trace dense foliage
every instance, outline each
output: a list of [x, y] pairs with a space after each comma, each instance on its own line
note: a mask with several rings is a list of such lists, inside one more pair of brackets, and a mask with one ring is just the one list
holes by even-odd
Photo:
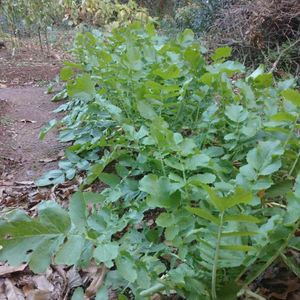
[[203, 35], [206, 31], [213, 23], [216, 13], [220, 8], [225, 6], [228, 0], [209, 0], [211, 1], [204, 0], [182, 1], [178, 1], [174, 0], [175, 14], [175, 20], [178, 27], [182, 30], [186, 28], [190, 28], [199, 35]]
[[130, 0], [125, 3], [121, 3], [120, 1], [104, 0], [100, 1], [96, 0], [88, 0], [73, 2], [75, 1], [64, 0], [63, 2], [67, 12], [66, 19], [73, 25], [77, 25], [82, 22], [96, 26], [106, 27], [107, 28], [123, 26], [134, 21], [138, 21], [142, 22], [153, 21], [153, 20], [149, 15], [147, 9], [139, 6], [137, 4], [134, 0]]
[[4, 29], [10, 31], [14, 35], [19, 35], [36, 33], [39, 31], [46, 30], [47, 26], [51, 26], [54, 22], [60, 22], [63, 18], [63, 11], [62, 7], [57, 0], [2, 0], [0, 4], [0, 14], [3, 20], [2, 21]]
[[[66, 159], [59, 163], [61, 169], [52, 171], [39, 180], [38, 185], [56, 184], [72, 178], [79, 172], [87, 172], [80, 191], [73, 196], [67, 211], [51, 200], [40, 204], [37, 217], [31, 218], [21, 211], [11, 212], [0, 224], [1, 250], [0, 259], [16, 265], [26, 261], [34, 272], [44, 272], [53, 257], [55, 263], [85, 267], [93, 259], [109, 271], [96, 299], [107, 299], [108, 289], [115, 289], [119, 295], [132, 292], [136, 299], [146, 299], [158, 292], [166, 294], [176, 293], [186, 299], [233, 299], [245, 292], [250, 284], [279, 257], [293, 266], [292, 258], [285, 256], [285, 250], [289, 247], [300, 249], [300, 240], [293, 235], [299, 224], [300, 194], [299, 158], [300, 148], [299, 131], [300, 95], [292, 78], [275, 83], [271, 73], [264, 73], [262, 66], [249, 75], [242, 64], [227, 60], [231, 53], [230, 47], [217, 49], [207, 62], [205, 49], [194, 40], [193, 33], [187, 30], [175, 40], [157, 35], [152, 24], [145, 27], [136, 23], [106, 35], [99, 32], [80, 34], [76, 38], [74, 50], [76, 61], [67, 63], [61, 72], [61, 78], [66, 82], [66, 89], [53, 99], [68, 97], [69, 101], [56, 110], [67, 112], [61, 121], [52, 120], [41, 134], [42, 138], [50, 128], [56, 126], [60, 128], [59, 140], [73, 143], [66, 149]], [[97, 180], [106, 184], [106, 188], [99, 194], [84, 189]], [[293, 271], [300, 273], [295, 264]]]

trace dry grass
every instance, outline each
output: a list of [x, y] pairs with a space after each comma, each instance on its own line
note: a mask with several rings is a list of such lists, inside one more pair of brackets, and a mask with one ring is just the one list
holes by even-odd
[[300, 0], [241, 0], [239, 1], [233, 1], [231, 5], [219, 11], [216, 21], [210, 30], [208, 37], [209, 44], [215, 46], [226, 44], [233, 47], [234, 53], [238, 56], [245, 59], [245, 63], [256, 62], [257, 58], [264, 58], [265, 62], [269, 65], [270, 69], [274, 69], [274, 64], [279, 68], [280, 64], [277, 60], [279, 56], [281, 61], [290, 64], [291, 71], [295, 74], [300, 74]]

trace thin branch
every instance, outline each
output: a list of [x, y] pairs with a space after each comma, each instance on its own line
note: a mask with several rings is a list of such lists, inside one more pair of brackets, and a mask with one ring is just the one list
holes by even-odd
[[271, 69], [270, 70], [271, 73], [275, 70], [279, 62], [284, 54], [296, 45], [296, 44], [300, 42], [300, 39], [297, 40], [282, 51], [281, 52], [278, 57], [276, 61], [274, 63]]

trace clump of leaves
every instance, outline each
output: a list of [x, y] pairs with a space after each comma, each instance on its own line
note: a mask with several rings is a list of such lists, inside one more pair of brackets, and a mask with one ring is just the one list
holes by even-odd
[[16, 265], [26, 260], [35, 272], [43, 271], [51, 261], [51, 256], [56, 264], [87, 266], [92, 259], [109, 269], [105, 282], [99, 293], [99, 299], [107, 299], [107, 289], [114, 289], [120, 293], [129, 288], [137, 299], [146, 299], [154, 293], [170, 294], [174, 292], [187, 299], [233, 299], [245, 292], [250, 284], [289, 247], [297, 248], [300, 239], [293, 235], [299, 224], [300, 192], [299, 159], [299, 130], [300, 94], [294, 88], [294, 78], [275, 83], [271, 73], [264, 73], [262, 66], [249, 75], [242, 64], [227, 60], [231, 53], [230, 47], [217, 49], [210, 59], [211, 63], [206, 62], [204, 49], [194, 39], [193, 33], [187, 30], [175, 40], [158, 35], [152, 25], [143, 26], [136, 23], [108, 34], [96, 32], [77, 35], [74, 48], [77, 63], [67, 63], [61, 72], [61, 78], [66, 81], [66, 89], [59, 96], [69, 96], [69, 101], [56, 110], [68, 112], [62, 121], [51, 121], [41, 134], [58, 124], [60, 128], [59, 138], [63, 142], [73, 142], [66, 152], [66, 158], [57, 174], [46, 175], [38, 183], [42, 185], [61, 182], [74, 176], [83, 169], [87, 174], [81, 190], [98, 179], [108, 185], [101, 193], [79, 192], [73, 195], [68, 212], [52, 202], [45, 202], [40, 205], [38, 217], [31, 219], [21, 212], [10, 214], [0, 225], [1, 246], [0, 259]]

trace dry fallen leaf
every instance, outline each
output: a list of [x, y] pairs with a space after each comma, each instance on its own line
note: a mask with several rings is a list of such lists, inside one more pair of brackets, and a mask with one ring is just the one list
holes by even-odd
[[38, 276], [34, 276], [32, 279], [38, 289], [41, 290], [51, 292], [54, 290], [54, 287], [48, 280], [44, 275], [36, 275]]
[[34, 185], [34, 182], [32, 181], [16, 181], [15, 184], [18, 185], [26, 185], [27, 186]]
[[105, 265], [101, 265], [98, 270], [97, 275], [97, 277], [93, 279], [93, 280], [87, 289], [86, 288], [85, 295], [89, 298], [95, 296], [97, 292], [100, 288], [102, 285], [106, 275], [108, 271]]
[[20, 122], [27, 123], [33, 123], [31, 124], [37, 123], [37, 121], [25, 119], [21, 119]]
[[81, 286], [83, 283], [82, 279], [77, 269], [73, 266], [67, 273], [66, 276], [68, 280], [68, 286], [70, 289]]
[[51, 300], [51, 293], [49, 291], [33, 290], [31, 291], [30, 291], [26, 297], [26, 300]]
[[7, 299], [8, 300], [25, 300], [25, 299], [24, 295], [22, 291], [16, 287], [10, 279], [5, 279], [5, 291]]
[[55, 158], [50, 158], [40, 159], [39, 162], [42, 163], [48, 163], [57, 161], [59, 158], [59, 157]]
[[24, 264], [18, 267], [16, 267], [5, 265], [0, 266], [0, 276], [7, 275], [13, 273], [22, 271], [26, 268], [27, 264]]

